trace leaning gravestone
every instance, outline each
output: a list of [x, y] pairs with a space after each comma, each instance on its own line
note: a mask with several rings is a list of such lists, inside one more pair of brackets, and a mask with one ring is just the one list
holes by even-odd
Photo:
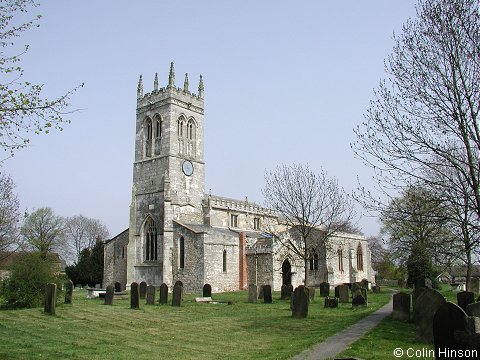
[[470, 316], [480, 317], [480, 302], [477, 302], [467, 305], [466, 310], [467, 315]]
[[258, 295], [258, 287], [255, 285], [257, 284], [249, 284], [248, 289], [248, 302], [251, 303], [257, 303]]
[[172, 302], [172, 306], [177, 306], [177, 307], [181, 305], [181, 301], [182, 297], [183, 287], [177, 284], [176, 284], [173, 289]]
[[132, 284], [131, 282], [130, 291], [131, 309], [139, 309], [139, 302], [140, 296], [139, 291], [139, 287], [138, 283], [134, 282]]
[[324, 306], [326, 308], [337, 308], [338, 306], [338, 298], [332, 297], [325, 297], [325, 301]]
[[313, 302], [313, 301], [315, 297], [315, 287], [308, 287], [307, 290], [308, 288], [309, 301], [312, 302]]
[[114, 287], [115, 285], [115, 292], [120, 292], [122, 291], [121, 284], [119, 282], [115, 282]]
[[349, 303], [349, 289], [348, 285], [339, 285], [338, 288], [338, 294], [339, 302], [342, 303]]
[[405, 321], [409, 321], [410, 317], [410, 311], [411, 299], [410, 294], [402, 292], [393, 295], [393, 308], [392, 317], [395, 319]]
[[465, 312], [468, 305], [474, 303], [475, 301], [475, 297], [473, 292], [463, 291], [458, 293], [457, 294], [457, 303]]
[[168, 286], [164, 283], [163, 282], [160, 286], [160, 294], [159, 303], [162, 304], [167, 304], [168, 300]]
[[271, 286], [269, 285], [264, 285], [263, 288], [263, 295], [264, 303], [272, 303], [272, 295]]
[[73, 291], [73, 282], [70, 280], [68, 280], [65, 284], [65, 304], [70, 304], [72, 303]]
[[108, 285], [106, 289], [105, 297], [104, 302], [105, 305], [112, 305], [113, 303], [114, 292], [115, 292], [114, 286], [110, 285]]
[[155, 286], [151, 285], [148, 285], [146, 291], [146, 304], [149, 305], [154, 305], [155, 303], [155, 294], [156, 290]]
[[329, 297], [330, 285], [330, 284], [326, 282], [322, 282], [321, 284], [320, 282], [320, 296], [323, 297]]
[[455, 335], [459, 332], [466, 332], [466, 322], [465, 322], [467, 315], [458, 305], [450, 302], [445, 302], [436, 312], [433, 318], [433, 333], [435, 350], [437, 359], [444, 359], [448, 357], [441, 356], [440, 351], [444, 351], [445, 349], [452, 350], [459, 350], [463, 348], [461, 344], [457, 340]]
[[142, 281], [140, 284], [140, 299], [145, 299], [146, 295], [146, 293], [147, 285], [145, 281]]
[[292, 317], [297, 318], [306, 318], [308, 314], [308, 309], [309, 299], [308, 290], [303, 285], [299, 285], [294, 291], [292, 298]]
[[360, 294], [357, 294], [352, 300], [352, 306], [353, 308], [362, 307], [366, 307], [367, 305], [366, 299]]
[[56, 291], [57, 287], [55, 283], [50, 283], [45, 286], [45, 297], [44, 312], [50, 314], [54, 315], [55, 313], [56, 301]]
[[258, 299], [263, 299], [264, 295], [264, 290], [263, 292], [264, 285], [261, 285], [259, 288], [258, 295]]
[[416, 300], [414, 316], [416, 328], [416, 340], [422, 342], [429, 343], [433, 343], [433, 318], [437, 310], [446, 303], [445, 299], [438, 291], [431, 289], [425, 289], [421, 295]]
[[212, 295], [212, 289], [211, 285], [207, 283], [203, 286], [203, 290], [202, 293], [203, 297], [211, 297]]

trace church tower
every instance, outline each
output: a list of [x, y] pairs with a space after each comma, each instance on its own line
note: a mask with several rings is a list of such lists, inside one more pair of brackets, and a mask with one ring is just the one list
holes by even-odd
[[127, 283], [144, 281], [153, 285], [159, 285], [163, 282], [172, 286], [173, 226], [174, 220], [190, 223], [199, 223], [203, 222], [202, 203], [204, 192], [204, 155], [203, 134], [204, 116], [203, 81], [201, 75], [198, 87], [198, 94], [190, 93], [188, 74], [185, 75], [183, 88], [176, 88], [173, 63], [171, 63], [167, 86], [159, 89], [157, 73], [155, 77], [152, 92], [144, 94], [142, 76], [140, 76], [137, 91], [135, 158], [133, 169], [132, 201], [130, 211], [129, 243], [127, 253]]

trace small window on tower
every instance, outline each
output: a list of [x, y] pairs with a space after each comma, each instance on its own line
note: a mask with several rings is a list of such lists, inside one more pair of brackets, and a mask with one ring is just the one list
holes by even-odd
[[236, 228], [238, 227], [238, 215], [234, 214], [231, 214], [230, 222], [230, 226]]

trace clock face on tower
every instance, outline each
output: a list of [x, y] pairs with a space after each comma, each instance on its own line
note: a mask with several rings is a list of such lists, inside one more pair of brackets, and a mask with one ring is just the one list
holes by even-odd
[[191, 176], [193, 173], [193, 169], [194, 171], [193, 165], [190, 161], [186, 160], [185, 160], [182, 165], [182, 169], [184, 174], [187, 176]]

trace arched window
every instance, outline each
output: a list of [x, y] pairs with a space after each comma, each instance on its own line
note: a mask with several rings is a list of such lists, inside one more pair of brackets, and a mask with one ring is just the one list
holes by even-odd
[[162, 127], [162, 123], [161, 118], [158, 114], [156, 115], [155, 115], [153, 124], [154, 128], [154, 136], [155, 134], [154, 143], [154, 154], [156, 155], [160, 155], [161, 145]]
[[362, 271], [363, 271], [363, 253], [361, 245], [359, 244], [357, 248], [357, 254], [356, 252], [357, 258], [357, 270]]
[[156, 139], [161, 138], [162, 132], [161, 126], [161, 122], [160, 118], [157, 118], [156, 123], [155, 122], [156, 126], [155, 137], [158, 138]]
[[177, 120], [177, 131], [178, 137], [182, 138], [184, 134], [184, 124], [185, 120], [183, 116]]
[[157, 230], [155, 224], [152, 218], [149, 218], [145, 224], [145, 261], [155, 261], [158, 259], [157, 244], [157, 237], [158, 239]]
[[181, 237], [179, 241], [179, 267], [180, 269], [184, 269], [185, 265], [185, 242], [184, 237]]
[[185, 132], [184, 128], [186, 121], [187, 120], [183, 117], [185, 116], [180, 116], [177, 121], [177, 126], [178, 146], [179, 151], [178, 149], [179, 154], [184, 154], [185, 152], [185, 147], [184, 132]]
[[145, 123], [145, 135], [144, 133], [145, 139], [145, 155], [147, 156], [151, 156], [152, 152], [152, 121], [148, 117]]
[[192, 118], [188, 120], [187, 125], [187, 135], [186, 133], [187, 141], [187, 155], [192, 156], [196, 155], [195, 154], [195, 148], [196, 130], [196, 126], [195, 122], [193, 118]]
[[343, 253], [342, 249], [338, 249], [337, 253], [338, 255], [338, 269], [341, 273], [342, 272], [344, 271], [343, 264]]
[[225, 250], [223, 250], [223, 272], [227, 272], [227, 251]]
[[309, 262], [310, 267], [309, 265], [310, 270], [318, 270], [318, 255], [315, 249], [313, 248], [312, 248], [310, 253]]

